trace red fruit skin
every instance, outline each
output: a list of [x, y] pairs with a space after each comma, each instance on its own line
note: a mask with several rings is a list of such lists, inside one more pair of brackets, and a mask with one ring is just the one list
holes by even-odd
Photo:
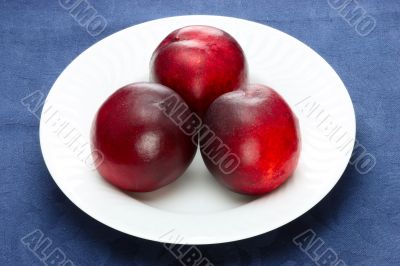
[[203, 150], [207, 145], [206, 141], [200, 142], [203, 160], [211, 173], [224, 185], [235, 192], [252, 195], [260, 195], [274, 190], [286, 181], [293, 173], [297, 165], [300, 153], [301, 145], [298, 121], [288, 105], [280, 95], [272, 89], [263, 85], [249, 85], [244, 89], [224, 94], [212, 103], [205, 116], [205, 122], [216, 135], [229, 147], [231, 152], [238, 156], [240, 160], [239, 166], [230, 174], [226, 174], [221, 171], [219, 166], [215, 164], [205, 155]]
[[176, 30], [171, 33], [162, 41], [154, 52], [150, 64], [151, 80], [162, 84], [176, 91], [187, 103], [192, 110], [202, 117], [210, 104], [218, 97], [224, 93], [238, 89], [246, 83], [247, 79], [247, 65], [245, 56], [243, 50], [234, 38], [227, 33], [219, 29], [208, 26], [189, 26]]
[[163, 112], [158, 105], [169, 96], [174, 95], [182, 100], [173, 90], [159, 84], [147, 83], [133, 83], [118, 90], [109, 97], [99, 109], [92, 126], [91, 138], [93, 151], [100, 151], [104, 161], [97, 167], [98, 172], [110, 183], [121, 189], [136, 192], [142, 192], [153, 191], [170, 183], [182, 175], [191, 162], [195, 154], [197, 146], [192, 143], [190, 136], [186, 136]]

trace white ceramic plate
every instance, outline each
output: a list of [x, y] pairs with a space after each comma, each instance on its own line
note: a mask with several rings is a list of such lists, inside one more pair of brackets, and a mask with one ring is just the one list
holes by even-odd
[[[351, 100], [345, 87], [333, 69], [314, 51], [293, 37], [265, 25], [234, 18], [211, 16], [184, 16], [167, 18], [148, 22], [125, 29], [110, 36], [92, 46], [75, 59], [63, 72], [52, 87], [42, 112], [40, 127], [40, 141], [45, 162], [54, 180], [67, 197], [86, 213], [106, 225], [125, 233], [146, 239], [163, 242], [193, 244], [209, 244], [238, 240], [258, 235], [275, 229], [295, 219], [316, 205], [335, 185], [345, 169], [350, 157], [355, 135], [355, 116]], [[142, 194], [124, 193], [105, 182], [93, 168], [89, 145], [89, 135], [91, 123], [96, 111], [103, 101], [118, 88], [132, 82], [148, 80], [150, 59], [152, 52], [163, 38], [174, 29], [193, 24], [209, 25], [219, 27], [234, 36], [244, 49], [248, 60], [251, 81], [267, 84], [283, 95], [299, 118], [302, 137], [302, 151], [298, 167], [294, 175], [278, 190], [259, 198], [253, 198], [236, 194], [222, 187], [209, 175], [198, 153], [186, 173], [174, 183], [155, 192]]]

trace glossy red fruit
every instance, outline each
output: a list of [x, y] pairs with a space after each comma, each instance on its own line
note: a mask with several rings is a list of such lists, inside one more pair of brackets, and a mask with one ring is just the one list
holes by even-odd
[[187, 168], [195, 155], [196, 147], [192, 142], [190, 136], [186, 136], [163, 112], [159, 105], [162, 101], [171, 96], [175, 96], [182, 101], [180, 97], [172, 90], [160, 84], [148, 83], [133, 83], [118, 90], [107, 99], [100, 108], [94, 120], [92, 131], [92, 149], [100, 152], [104, 160], [97, 168], [100, 174], [112, 184], [124, 190], [139, 192], [152, 191], [170, 183], [179, 177]]
[[209, 105], [218, 97], [224, 93], [240, 88], [247, 81], [247, 63], [242, 49], [235, 39], [227, 33], [219, 29], [208, 26], [189, 26], [174, 31], [167, 36], [160, 44], [153, 54], [151, 62], [151, 68], [152, 80], [160, 83], [178, 92], [191, 108], [194, 111], [200, 116], [204, 114]]
[[[244, 89], [224, 94], [212, 103], [205, 116], [205, 123], [228, 148], [230, 153], [237, 156], [237, 164], [232, 164], [234, 168], [225, 167], [228, 163], [221, 159], [222, 153], [216, 158], [217, 151], [222, 147], [220, 142], [200, 137], [202, 155], [208, 169], [218, 180], [230, 189], [243, 194], [258, 195], [269, 192], [277, 188], [291, 176], [295, 169], [298, 162], [301, 147], [300, 136], [297, 119], [284, 99], [271, 88], [261, 85], [249, 85]], [[212, 158], [220, 159], [218, 162]]]

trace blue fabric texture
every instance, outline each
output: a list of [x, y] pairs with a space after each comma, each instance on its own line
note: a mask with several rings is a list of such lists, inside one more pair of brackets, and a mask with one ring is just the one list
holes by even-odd
[[[376, 160], [376, 166], [366, 174], [360, 173], [356, 165], [349, 165], [336, 187], [316, 207], [289, 224], [271, 232], [249, 239], [226, 244], [197, 246], [202, 255], [215, 265], [360, 265], [400, 265], [400, 178], [400, 141], [398, 137], [400, 130], [400, 0], [365, 0], [353, 1], [341, 11], [344, 0], [284, 0], [245, 1], [225, 0], [218, 1], [204, 0], [134, 1], [122, 0], [99, 1], [89, 0], [84, 2], [94, 7], [101, 18], [88, 29], [77, 21], [66, 7], [78, 1], [71, 0], [46, 1], [0, 0], [0, 173], [1, 177], [0, 196], [0, 265], [58, 265], [62, 260], [65, 265], [193, 265], [187, 257], [179, 260], [164, 245], [123, 234], [101, 224], [81, 211], [65, 197], [52, 180], [42, 158], [38, 136], [39, 120], [21, 104], [21, 99], [38, 89], [46, 95], [56, 79], [66, 66], [85, 49], [103, 38], [128, 26], [163, 17], [193, 14], [209, 14], [238, 17], [269, 25], [296, 37], [314, 49], [332, 65], [344, 82], [354, 103], [357, 120], [357, 139]], [[364, 12], [364, 21], [353, 24], [342, 12]], [[102, 27], [102, 17], [108, 24], [100, 33], [97, 27]], [[375, 28], [369, 33], [370, 22]]]

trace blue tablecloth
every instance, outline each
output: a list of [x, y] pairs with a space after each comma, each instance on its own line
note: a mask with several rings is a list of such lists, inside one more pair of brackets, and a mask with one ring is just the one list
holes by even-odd
[[[343, 4], [344, 0], [237, 1], [233, 0], [213, 1], [206, 0], [134, 1], [123, 0], [101, 1], [89, 0], [84, 2], [95, 7], [98, 16], [103, 16], [107, 24], [103, 32], [89, 32], [77, 22], [65, 7], [77, 0], [44, 1], [1, 0], [0, 5], [0, 148], [0, 172], [1, 176], [0, 197], [0, 265], [51, 265], [62, 260], [68, 265], [181, 265], [169, 250], [161, 244], [125, 235], [99, 223], [82, 212], [65, 197], [52, 180], [42, 159], [38, 137], [38, 119], [21, 104], [21, 99], [30, 93], [40, 89], [46, 95], [60, 73], [74, 58], [91, 45], [112, 33], [138, 23], [163, 17], [192, 14], [213, 14], [238, 17], [266, 24], [288, 33], [309, 45], [331, 64], [346, 84], [354, 104], [357, 118], [357, 138], [367, 151], [376, 158], [376, 166], [366, 174], [361, 174], [354, 165], [349, 165], [341, 180], [329, 195], [310, 211], [289, 224], [272, 232], [242, 241], [217, 245], [197, 246], [203, 256], [215, 265], [313, 265], [326, 263], [332, 255], [339, 265], [400, 265], [400, 183], [399, 176], [400, 142], [398, 138], [400, 131], [400, 0], [360, 0], [349, 4], [350, 11], [357, 12], [358, 6], [370, 18], [359, 24], [351, 25], [335, 7]], [[361, 36], [369, 31], [367, 23], [376, 23], [375, 29], [366, 36]], [[315, 251], [319, 243], [324, 243], [321, 248]], [[323, 252], [325, 257], [317, 259]]]

